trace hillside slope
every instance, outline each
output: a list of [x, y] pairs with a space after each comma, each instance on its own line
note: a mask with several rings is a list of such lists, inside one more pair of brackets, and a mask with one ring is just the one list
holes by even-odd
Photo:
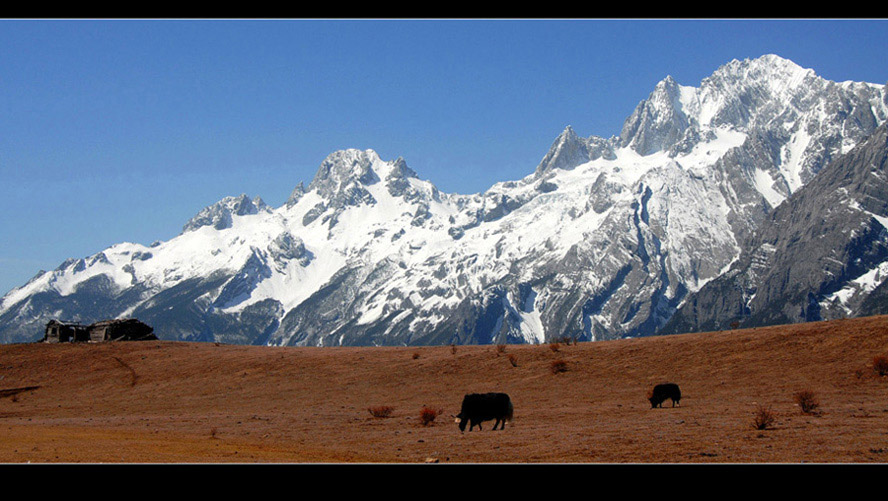
[[[20, 344], [0, 346], [0, 389], [40, 386], [0, 402], [0, 462], [423, 462], [428, 459], [449, 462], [888, 462], [888, 377], [876, 377], [870, 366], [873, 356], [888, 354], [888, 317], [882, 316], [744, 330], [562, 345], [556, 353], [549, 346], [515, 345], [498, 354], [494, 346], [434, 347], [261, 347], [156, 341], [79, 345]], [[465, 392], [507, 391], [515, 404], [515, 420], [502, 431], [460, 432], [449, 416], [456, 413]], [[679, 408], [651, 409], [644, 395], [656, 382], [678, 382], [684, 395]], [[818, 415], [802, 414], [792, 395], [803, 388], [814, 391], [821, 404]], [[771, 406], [778, 416], [773, 429], [758, 431], [750, 425], [758, 404]], [[418, 413], [424, 404], [445, 411], [430, 427], [420, 425]], [[394, 406], [391, 418], [373, 418], [368, 407]], [[549, 367], [554, 360], [565, 360], [568, 371], [553, 375]]]

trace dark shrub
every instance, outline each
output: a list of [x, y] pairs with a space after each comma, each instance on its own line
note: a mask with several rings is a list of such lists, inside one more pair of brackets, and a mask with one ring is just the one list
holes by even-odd
[[559, 359], [552, 362], [550, 366], [550, 369], [553, 374], [556, 374], [568, 371], [567, 364], [564, 360]]
[[381, 418], [386, 418], [390, 416], [394, 409], [393, 407], [389, 406], [378, 406], [374, 407], [371, 407], [367, 409], [374, 417]]

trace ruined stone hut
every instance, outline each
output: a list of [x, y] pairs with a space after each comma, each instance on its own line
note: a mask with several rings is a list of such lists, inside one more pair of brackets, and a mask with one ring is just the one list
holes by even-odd
[[59, 321], [54, 319], [48, 322], [45, 329], [45, 335], [43, 339], [44, 342], [80, 342], [89, 340], [89, 335], [88, 326], [76, 323]]
[[49, 321], [46, 326], [43, 342], [51, 343], [64, 342], [93, 342], [118, 341], [157, 340], [152, 327], [136, 319], [124, 319], [104, 320], [88, 325], [84, 325], [76, 323], [59, 321], [54, 319]]

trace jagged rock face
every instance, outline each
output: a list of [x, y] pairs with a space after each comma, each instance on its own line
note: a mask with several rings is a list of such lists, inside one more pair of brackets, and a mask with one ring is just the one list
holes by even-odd
[[871, 292], [883, 286], [888, 274], [888, 132], [888, 126], [882, 124], [869, 139], [847, 154], [838, 158], [787, 201], [772, 212], [745, 246], [742, 255], [729, 271], [706, 285], [687, 302], [664, 329], [664, 333], [723, 329], [736, 322], [744, 327], [839, 318], [862, 313], [872, 314], [883, 310], [872, 311], [864, 308], [864, 302], [872, 309], [880, 300], [881, 292], [870, 301]]
[[258, 197], [254, 200], [249, 199], [245, 193], [238, 197], [227, 197], [216, 203], [202, 210], [187, 223], [183, 227], [183, 232], [191, 231], [204, 226], [210, 226], [217, 230], [222, 230], [231, 227], [233, 215], [240, 216], [253, 214], [257, 214], [261, 211], [268, 211], [267, 205]]
[[300, 266], [304, 267], [309, 265], [311, 261], [314, 257], [312, 253], [306, 249], [302, 240], [288, 232], [282, 232], [267, 247], [268, 253], [274, 261], [279, 271], [283, 271], [291, 260], [296, 260]]
[[564, 170], [570, 170], [577, 166], [599, 158], [611, 160], [615, 159], [613, 139], [607, 140], [598, 137], [580, 138], [569, 125], [555, 141], [546, 155], [540, 163], [535, 172], [536, 178], [542, 178], [557, 169]]
[[625, 122], [620, 137], [622, 146], [627, 146], [643, 155], [666, 150], [683, 138], [690, 125], [690, 120], [683, 110], [681, 99], [681, 88], [670, 76], [658, 84], [647, 100], [641, 102], [630, 117]]
[[[778, 206], [811, 180], [827, 161], [842, 154], [874, 131], [888, 116], [885, 86], [828, 82], [786, 60], [768, 56], [722, 66], [698, 88], [682, 86], [667, 77], [626, 121], [620, 136], [582, 138], [568, 126], [530, 176], [497, 184], [474, 195], [445, 194], [418, 177], [402, 158], [384, 162], [371, 150], [344, 150], [329, 154], [306, 189], [300, 182], [284, 205], [275, 209], [245, 195], [227, 198], [199, 212], [175, 239], [146, 246], [129, 243], [117, 244], [90, 258], [69, 261], [10, 292], [0, 301], [0, 340], [33, 340], [51, 317], [86, 321], [133, 315], [152, 325], [160, 338], [285, 345], [363, 345], [536, 342], [567, 336], [586, 340], [648, 335], [660, 330], [695, 293], [741, 258], [741, 247]], [[861, 299], [860, 308], [879, 308], [878, 290]]]

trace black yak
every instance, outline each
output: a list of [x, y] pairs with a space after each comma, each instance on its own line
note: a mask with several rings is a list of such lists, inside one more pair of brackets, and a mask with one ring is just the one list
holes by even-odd
[[672, 400], [672, 406], [675, 407], [677, 403], [680, 407], [681, 392], [678, 385], [674, 383], [663, 383], [655, 386], [649, 396], [649, 400], [653, 408], [662, 407], [662, 403], [668, 398]]
[[485, 394], [468, 394], [464, 396], [460, 413], [455, 417], [461, 431], [465, 431], [466, 423], [470, 424], [469, 428], [471, 432], [476, 424], [481, 431], [481, 425], [483, 421], [495, 420], [493, 431], [500, 425], [500, 430], [504, 429], [505, 422], [513, 419], [513, 406], [509, 396], [504, 393], [487, 393]]

